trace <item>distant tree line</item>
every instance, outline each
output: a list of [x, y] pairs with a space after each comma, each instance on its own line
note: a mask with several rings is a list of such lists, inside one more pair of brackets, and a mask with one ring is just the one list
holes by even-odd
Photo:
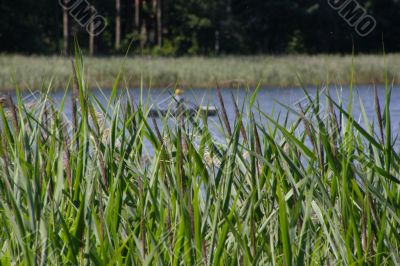
[[400, 51], [400, 0], [357, 0], [377, 22], [377, 28], [367, 37], [360, 37], [337, 12], [330, 7], [327, 0], [142, 0], [86, 0], [95, 8], [98, 13], [107, 19], [108, 25], [103, 33], [98, 36], [90, 36], [87, 32], [69, 13], [60, 6], [59, 1], [74, 2], [79, 0], [0, 0], [0, 52], [48, 54], [67, 54], [71, 52], [73, 37], [77, 38], [81, 47], [91, 54], [102, 55], [124, 53], [132, 41], [132, 53], [160, 55], [184, 55], [257, 54], [266, 53], [271, 54], [294, 53], [350, 53], [354, 44], [356, 52], [381, 52], [384, 42], [386, 51], [392, 52]]

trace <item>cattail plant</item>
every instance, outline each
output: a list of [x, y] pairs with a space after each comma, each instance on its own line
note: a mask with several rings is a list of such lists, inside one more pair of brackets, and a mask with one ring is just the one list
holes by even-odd
[[[315, 99], [305, 92], [305, 102], [299, 107], [289, 106], [279, 114], [267, 114], [257, 107], [257, 91], [246, 97], [241, 109], [233, 97], [233, 110], [227, 110], [219, 88], [216, 93], [220, 104], [220, 118], [212, 128], [202, 114], [190, 115], [182, 111], [173, 125], [170, 117], [151, 118], [148, 104], [144, 102], [133, 103], [132, 98], [117, 93], [120, 73], [116, 79], [108, 102], [104, 104], [86, 88], [83, 60], [77, 55], [74, 61], [75, 96], [71, 102], [76, 104], [72, 118], [64, 116], [64, 107], [68, 93], [59, 104], [54, 104], [46, 94], [38, 98], [34, 109], [25, 108], [19, 92], [15, 98], [1, 98], [0, 113], [0, 265], [58, 264], [163, 265], [321, 265], [329, 264], [399, 265], [400, 191], [400, 159], [397, 140], [390, 119], [390, 87], [386, 88], [384, 104], [375, 94], [376, 122], [369, 119], [362, 102], [360, 106], [361, 119], [353, 117], [353, 105], [343, 106], [342, 99], [334, 100], [328, 91], [320, 91]], [[228, 121], [228, 112], [234, 112], [235, 121]], [[327, 105], [320, 105], [325, 98]], [[103, 138], [105, 130], [109, 136]]]

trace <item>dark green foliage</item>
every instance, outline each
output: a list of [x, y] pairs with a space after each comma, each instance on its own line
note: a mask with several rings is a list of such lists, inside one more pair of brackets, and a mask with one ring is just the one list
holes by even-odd
[[[377, 28], [367, 37], [359, 37], [353, 29], [328, 5], [327, 0], [306, 0], [302, 1], [292, 0], [162, 0], [162, 46], [157, 41], [156, 26], [156, 15], [152, 0], [139, 0], [142, 5], [140, 11], [140, 26], [134, 24], [134, 0], [121, 0], [121, 23], [122, 41], [119, 50], [114, 49], [115, 27], [115, 1], [105, 0], [88, 1], [94, 5], [99, 14], [107, 18], [109, 25], [104, 33], [95, 39], [95, 54], [111, 54], [124, 52], [133, 39], [132, 53], [160, 55], [189, 55], [193, 54], [212, 55], [222, 54], [293, 53], [351, 53], [353, 42], [357, 52], [376, 52], [382, 50], [382, 35], [388, 52], [400, 51], [398, 20], [400, 16], [400, 2], [395, 0], [361, 0], [357, 1], [377, 20]], [[47, 53], [60, 53], [62, 44], [62, 10], [57, 0], [18, 0], [12, 1], [0, 0], [0, 52]], [[89, 39], [87, 32], [70, 18], [72, 36], [76, 36], [83, 47], [88, 47]], [[144, 27], [147, 35], [144, 42], [142, 33]]]

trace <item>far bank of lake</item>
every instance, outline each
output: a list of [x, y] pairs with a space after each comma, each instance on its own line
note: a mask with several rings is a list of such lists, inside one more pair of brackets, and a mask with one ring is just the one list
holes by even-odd
[[[385, 72], [387, 68], [389, 82], [393, 81], [398, 84], [400, 77], [400, 54], [388, 54], [385, 61], [384, 55], [358, 55], [353, 58], [351, 55], [295, 55], [273, 56], [264, 55], [256, 56], [194, 57], [165, 58], [129, 56], [125, 62], [120, 87], [125, 88], [141, 87], [146, 88], [169, 88], [177, 85], [187, 88], [214, 88], [218, 82], [221, 87], [229, 87], [233, 88], [251, 86], [255, 86], [260, 83], [264, 87], [286, 88], [299, 87], [301, 83], [310, 86], [329, 83], [334, 84], [349, 85], [351, 78], [351, 69], [354, 69], [354, 84], [383, 84], [385, 80]], [[0, 55], [0, 91], [14, 90], [17, 84], [22, 90], [38, 89], [52, 81], [53, 88], [64, 89], [72, 73], [71, 58], [47, 56]], [[85, 57], [85, 75], [88, 86], [92, 88], [111, 88], [124, 60], [124, 57]]]

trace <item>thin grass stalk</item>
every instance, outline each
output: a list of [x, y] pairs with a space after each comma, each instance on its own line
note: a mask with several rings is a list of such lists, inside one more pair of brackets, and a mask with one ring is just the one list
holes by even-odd
[[340, 134], [340, 123], [337, 118], [333, 103], [333, 101], [328, 92], [328, 99], [329, 105], [328, 103], [329, 108], [329, 112], [331, 116], [331, 120], [333, 123], [333, 128], [336, 133], [336, 134]]
[[254, 114], [252, 112], [251, 119], [252, 117], [251, 122], [253, 126], [253, 127], [255, 142], [256, 153], [262, 157], [263, 156], [262, 152], [260, 139], [257, 128], [257, 125], [254, 118]]
[[380, 102], [377, 90], [376, 85], [374, 85], [374, 95], [375, 109], [377, 117], [379, 129], [380, 131], [380, 135], [382, 143], [382, 145], [385, 145], [384, 132], [383, 122], [381, 110]]
[[[108, 183], [107, 174], [106, 170], [105, 165], [103, 154], [101, 150], [101, 148], [98, 137], [100, 136], [100, 130], [93, 108], [89, 108], [89, 113], [95, 125], [97, 131], [96, 134], [98, 136], [93, 136], [93, 141], [94, 139], [95, 146], [98, 152], [98, 161], [103, 183], [106, 193], [108, 193], [109, 186]], [[90, 105], [91, 107], [93, 106], [91, 105]]]
[[64, 150], [64, 161], [65, 169], [67, 177], [70, 193], [72, 196], [73, 182], [72, 172], [71, 163], [71, 159], [69, 147], [70, 142], [68, 134], [67, 125], [67, 123], [60, 117], [61, 130], [60, 131], [61, 138], [63, 142]]
[[3, 159], [4, 165], [4, 169], [6, 176], [5, 178], [10, 178], [9, 167], [9, 163], [8, 150], [6, 142], [6, 138], [1, 129], [0, 127], [0, 146], [1, 154]]
[[14, 103], [11, 97], [8, 94], [7, 99], [8, 106], [12, 115], [12, 117], [13, 125], [17, 134], [18, 135], [20, 131], [19, 122], [18, 124], [17, 108]]
[[[188, 209], [190, 222], [191, 232], [191, 238], [194, 239], [195, 239], [195, 223], [193, 205], [193, 186], [192, 184], [188, 190], [187, 188], [188, 204]], [[189, 143], [188, 137], [186, 133], [186, 126], [184, 120], [183, 122], [183, 130], [184, 134], [183, 135], [184, 147], [183, 151], [187, 158], [189, 156], [188, 141]], [[192, 252], [195, 254], [196, 254], [196, 252]], [[189, 116], [188, 112], [187, 115]]]
[[307, 118], [306, 118], [303, 107], [300, 105], [299, 104], [300, 112], [300, 117], [303, 122], [305, 129], [305, 131], [313, 147], [315, 152], [318, 151], [316, 143], [313, 135], [311, 129], [311, 125]]
[[334, 108], [332, 100], [328, 90], [328, 102], [330, 123], [328, 124], [330, 125], [329, 130], [330, 128], [329, 135], [329, 139], [332, 150], [332, 151], [334, 158], [337, 158], [337, 145], [336, 141], [337, 137], [340, 133], [339, 132], [339, 126], [336, 114]]
[[180, 173], [182, 181], [182, 195], [186, 194], [188, 202], [188, 209], [189, 219], [190, 225], [191, 239], [195, 238], [194, 231], [195, 233], [194, 226], [195, 228], [194, 221], [193, 203], [192, 198], [192, 187], [189, 188], [187, 183], [189, 179], [185, 172], [184, 165], [184, 160], [188, 155], [188, 139], [186, 133], [186, 124], [184, 118], [190, 115], [184, 108], [180, 103], [178, 112], [179, 116], [179, 124], [180, 139], [179, 137], [180, 145], [180, 151], [179, 149], [180, 154], [179, 158], [180, 162]]
[[219, 85], [217, 83], [217, 95], [222, 111], [222, 117], [227, 131], [230, 138], [232, 136], [232, 132], [231, 128], [227, 114], [225, 107], [225, 106], [222, 95], [220, 91]]
[[131, 127], [131, 132], [135, 132], [136, 130], [136, 120], [135, 111], [134, 102], [129, 95], [128, 98], [126, 105], [126, 109], [125, 113], [129, 116], [127, 117], [132, 117], [132, 122], [130, 123]]
[[184, 158], [183, 143], [185, 142], [183, 130], [184, 121], [183, 118], [183, 109], [182, 105], [179, 105], [178, 113], [179, 115], [178, 119], [179, 123], [178, 128], [178, 137], [177, 141], [179, 142], [178, 144], [178, 148], [177, 152], [179, 153], [179, 163], [178, 161], [179, 167], [178, 166], [179, 170], [178, 176], [181, 180], [181, 196], [185, 195], [185, 191], [187, 190], [185, 174], [184, 167]]
[[[167, 152], [167, 147], [164, 142], [164, 140], [159, 129], [157, 122], [154, 116], [151, 116], [152, 121], [156, 132], [157, 137], [159, 140], [161, 147], [162, 153], [162, 157], [160, 167], [161, 176], [168, 175], [167, 170], [166, 172], [165, 160], [167, 160], [166, 156]], [[171, 210], [169, 206], [168, 208], [166, 225], [167, 223], [167, 232], [171, 232], [172, 230], [171, 217]], [[169, 247], [173, 247], [173, 235], [174, 234], [170, 233], [168, 235]], [[167, 188], [169, 188], [169, 184], [166, 184]], [[172, 252], [172, 250], [169, 251]]]
[[158, 138], [161, 145], [162, 147], [164, 144], [164, 142], [158, 126], [157, 123], [157, 122], [154, 116], [151, 116], [152, 121], [154, 128], [156, 132], [157, 138]]
[[49, 128], [49, 125], [51, 121], [49, 121], [50, 119], [48, 115], [48, 107], [46, 103], [45, 102], [44, 113], [43, 111], [44, 126], [45, 128]]
[[235, 114], [235, 119], [239, 121], [240, 131], [242, 135], [244, 142], [244, 144], [247, 144], [248, 142], [246, 131], [244, 126], [243, 123], [239, 109], [237, 105], [236, 100], [232, 92], [231, 94], [233, 105], [234, 110]]
[[[73, 135], [77, 134], [78, 124], [77, 105], [76, 100], [77, 102], [78, 96], [79, 85], [78, 81], [77, 74], [74, 61], [73, 60], [71, 61], [72, 65], [73, 74], [72, 91], [71, 97], [72, 109], [73, 131]], [[79, 150], [79, 138], [76, 138], [76, 150]]]
[[[391, 124], [390, 107], [391, 99], [391, 90], [389, 87], [389, 83], [387, 66], [386, 66], [385, 67], [385, 134], [386, 146], [385, 157], [385, 166], [388, 178], [390, 175], [391, 168], [392, 162], [392, 155], [391, 153], [392, 149]], [[384, 51], [384, 57], [385, 65], [386, 65], [386, 58], [385, 49]]]
[[102, 178], [102, 179], [106, 193], [108, 193], [109, 189], [109, 187], [105, 165], [103, 153], [102, 153], [99, 141], [95, 138], [94, 137], [95, 141], [96, 148], [98, 151], [98, 158], [100, 170]]
[[[44, 184], [43, 180], [47, 178], [47, 173], [46, 166], [47, 166], [45, 158], [43, 155], [38, 154], [39, 159], [40, 157], [41, 162], [40, 173], [41, 171], [40, 179], [40, 183], [39, 185], [41, 189], [44, 185]], [[51, 187], [50, 185], [49, 190]], [[50, 192], [52, 192], [51, 189]], [[38, 141], [40, 141], [39, 139]]]
[[143, 202], [145, 201], [144, 194], [143, 181], [140, 177], [138, 180], [139, 186], [139, 193], [141, 205], [141, 219], [140, 224], [142, 248], [142, 255], [144, 259], [146, 252], [146, 233], [145, 222], [144, 207], [145, 203]]

